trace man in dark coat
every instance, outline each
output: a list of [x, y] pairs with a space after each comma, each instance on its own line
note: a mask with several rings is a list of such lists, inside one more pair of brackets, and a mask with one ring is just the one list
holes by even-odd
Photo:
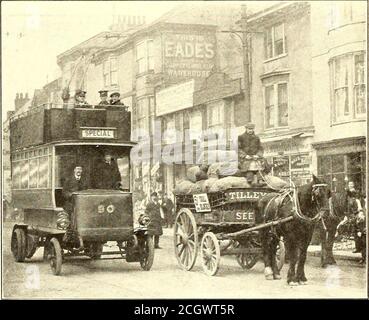
[[238, 149], [239, 167], [242, 171], [246, 171], [246, 177], [249, 183], [255, 183], [256, 176], [254, 171], [257, 171], [258, 167], [255, 167], [255, 160], [263, 156], [263, 149], [261, 145], [260, 138], [254, 134], [255, 125], [251, 123], [247, 123], [245, 127], [245, 132], [238, 137]]
[[165, 192], [162, 202], [162, 207], [164, 215], [165, 222], [167, 227], [171, 228], [173, 224], [173, 213], [174, 205], [172, 201]]
[[75, 93], [75, 108], [90, 108], [90, 105], [87, 103], [85, 99], [86, 95], [86, 91], [81, 90], [77, 89]]
[[121, 102], [120, 97], [120, 93], [118, 92], [113, 92], [110, 96], [111, 100], [110, 98], [110, 105], [115, 106], [123, 106], [125, 105]]
[[107, 150], [104, 154], [104, 161], [100, 162], [96, 167], [93, 176], [93, 187], [96, 189], [118, 189], [121, 181], [121, 176], [116, 161], [112, 157], [111, 152]]
[[64, 203], [63, 207], [66, 212], [70, 214], [71, 214], [73, 210], [72, 197], [72, 193], [74, 192], [88, 189], [88, 185], [85, 178], [82, 174], [83, 170], [81, 166], [75, 166], [73, 176], [67, 177], [65, 180], [63, 184], [63, 188], [62, 192], [64, 199]]
[[109, 102], [107, 98], [108, 98], [108, 91], [106, 90], [100, 90], [99, 92], [101, 101], [100, 101], [98, 105], [101, 107], [108, 105], [109, 105]]
[[162, 234], [163, 234], [162, 225], [161, 209], [160, 205], [158, 201], [158, 196], [156, 192], [151, 193], [151, 199], [147, 205], [145, 211], [145, 212], [150, 218], [150, 222], [148, 227], [149, 229], [149, 235], [153, 235], [154, 237], [154, 242], [155, 248], [160, 249], [159, 244], [159, 239]]

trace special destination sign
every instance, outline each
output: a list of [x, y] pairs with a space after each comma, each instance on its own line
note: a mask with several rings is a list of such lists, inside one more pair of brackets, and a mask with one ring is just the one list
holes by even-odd
[[197, 78], [206, 78], [209, 74], [215, 63], [216, 53], [216, 41], [215, 34], [207, 32], [202, 34], [178, 33], [167, 33], [163, 34], [163, 42], [164, 68], [166, 76], [170, 78], [190, 79]]
[[114, 128], [94, 128], [82, 127], [80, 130], [80, 137], [83, 138], [93, 138], [110, 139], [114, 139], [115, 137], [115, 133], [116, 129]]

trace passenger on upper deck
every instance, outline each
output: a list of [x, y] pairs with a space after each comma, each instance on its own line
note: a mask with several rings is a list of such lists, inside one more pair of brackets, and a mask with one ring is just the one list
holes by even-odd
[[110, 96], [111, 100], [110, 101], [110, 105], [115, 106], [124, 106], [125, 108], [125, 105], [121, 102], [120, 97], [120, 93], [118, 92], [113, 92]]
[[97, 91], [99, 92], [101, 101], [99, 102], [99, 106], [108, 105], [109, 105], [109, 102], [107, 98], [108, 96], [108, 91], [106, 90], [99, 90], [101, 91]]
[[90, 106], [85, 100], [86, 95], [86, 91], [80, 90], [76, 90], [75, 97], [75, 107], [78, 108], [90, 108]]

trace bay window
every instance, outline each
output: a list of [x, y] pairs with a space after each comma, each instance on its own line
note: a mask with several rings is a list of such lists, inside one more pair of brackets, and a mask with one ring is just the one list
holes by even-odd
[[333, 123], [345, 121], [365, 116], [366, 110], [365, 97], [366, 91], [364, 63], [365, 59], [363, 51], [358, 53], [352, 53], [343, 55], [335, 58], [330, 61], [331, 86], [332, 90], [332, 117]]
[[288, 126], [288, 87], [287, 82], [283, 82], [277, 83], [271, 85], [265, 86], [265, 129], [271, 128]]

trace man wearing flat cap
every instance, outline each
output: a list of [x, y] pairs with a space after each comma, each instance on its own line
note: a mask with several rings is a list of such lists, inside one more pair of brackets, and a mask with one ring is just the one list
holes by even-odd
[[254, 172], [252, 171], [257, 171], [257, 169], [254, 170], [252, 167], [255, 162], [252, 160], [256, 160], [262, 157], [263, 153], [263, 149], [261, 145], [260, 138], [254, 134], [254, 130], [255, 126], [252, 122], [245, 125], [245, 129], [246, 129], [244, 133], [238, 137], [238, 154], [240, 167], [241, 171], [247, 171], [246, 177], [249, 182], [255, 182], [254, 177]]
[[110, 96], [111, 100], [110, 98], [110, 105], [115, 106], [123, 106], [125, 105], [121, 102], [120, 97], [120, 93], [118, 92], [113, 92]]
[[99, 92], [98, 90], [100, 97], [101, 100], [98, 105], [101, 106], [109, 105], [108, 96], [108, 91], [106, 90], [100, 90]]
[[89, 104], [87, 103], [85, 99], [86, 95], [86, 91], [85, 91], [78, 89], [75, 93], [75, 107], [78, 108], [89, 108]]
[[150, 222], [148, 227], [148, 231], [149, 235], [153, 235], [154, 237], [154, 244], [156, 249], [161, 249], [161, 247], [159, 247], [159, 237], [163, 234], [162, 225], [162, 219], [160, 209], [161, 207], [158, 200], [158, 195], [155, 191], [151, 194], [151, 198], [149, 202], [146, 207], [145, 212], [150, 218]]

